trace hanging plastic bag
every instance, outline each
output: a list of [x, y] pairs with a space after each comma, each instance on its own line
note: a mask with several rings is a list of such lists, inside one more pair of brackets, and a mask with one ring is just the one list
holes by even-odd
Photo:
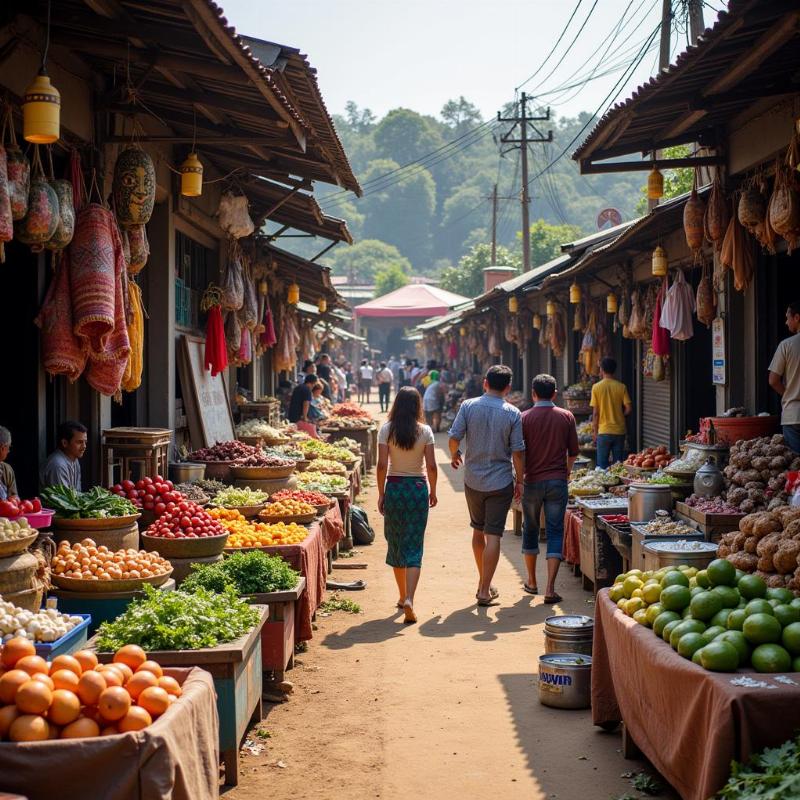
[[695, 309], [695, 300], [691, 287], [686, 283], [683, 271], [679, 269], [672, 285], [667, 292], [662, 306], [660, 323], [661, 327], [668, 330], [672, 338], [679, 340], [688, 340], [694, 336], [692, 315]]
[[219, 206], [218, 213], [220, 227], [234, 239], [245, 237], [253, 233], [255, 226], [249, 215], [247, 196], [234, 196], [231, 192], [226, 192], [222, 195]]
[[244, 301], [244, 282], [243, 271], [241, 261], [238, 253], [233, 253], [229, 261], [222, 286], [221, 304], [224, 311], [237, 311], [242, 308]]

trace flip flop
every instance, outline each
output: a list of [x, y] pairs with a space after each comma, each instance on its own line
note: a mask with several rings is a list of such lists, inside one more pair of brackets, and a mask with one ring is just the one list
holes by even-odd
[[544, 603], [549, 604], [553, 604], [562, 601], [562, 597], [556, 593], [557, 594], [549, 595], [544, 597]]
[[538, 587], [534, 586], [533, 587], [528, 585], [529, 584], [524, 583], [523, 586], [524, 591], [532, 595], [537, 595], [538, 593]]
[[[493, 600], [498, 598], [500, 594], [499, 590], [495, 586], [490, 586], [490, 598]], [[480, 599], [476, 591], [475, 599]]]
[[499, 605], [499, 603], [495, 602], [494, 598], [485, 599], [477, 598], [477, 605], [480, 607], [489, 607]]

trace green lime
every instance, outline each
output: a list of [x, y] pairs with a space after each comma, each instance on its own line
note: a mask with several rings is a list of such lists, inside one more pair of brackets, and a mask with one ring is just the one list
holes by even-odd
[[766, 582], [759, 576], [752, 574], [746, 574], [738, 580], [737, 587], [741, 595], [748, 600], [758, 598], [766, 597], [767, 589]]
[[722, 633], [724, 633], [726, 629], [719, 626], [709, 626], [703, 634], [707, 641], [710, 642], [714, 640], [718, 636]]
[[768, 600], [762, 599], [754, 599], [747, 603], [745, 610], [747, 616], [755, 614], [768, 614], [774, 616], [774, 608]]
[[750, 614], [745, 620], [742, 629], [744, 635], [750, 644], [757, 645], [768, 643], [774, 643], [780, 641], [782, 632], [781, 625], [775, 617], [769, 614], [763, 613]]
[[690, 619], [682, 621], [671, 630], [669, 642], [673, 649], [677, 649], [678, 642], [682, 636], [688, 633], [703, 633], [707, 627], [702, 621], [694, 619]]
[[706, 568], [706, 572], [711, 584], [715, 586], [722, 585], [733, 586], [736, 581], [736, 569], [731, 562], [721, 558], [712, 561]]
[[750, 657], [751, 649], [743, 633], [737, 630], [728, 630], [719, 635], [716, 639], [718, 641], [726, 641], [734, 645], [739, 653], [739, 661], [740, 665], [746, 664]]
[[794, 594], [787, 588], [773, 588], [771, 587], [767, 589], [766, 596], [767, 600], [779, 600], [783, 604], [790, 604], [794, 598]]
[[720, 626], [724, 628], [728, 628], [728, 618], [732, 612], [732, 608], [723, 608], [713, 616], [709, 622], [709, 626]]
[[[688, 586], [681, 584], [668, 584], [663, 589], [660, 598], [660, 602], [665, 609], [675, 611], [681, 611], [689, 605], [692, 599]], [[670, 575], [679, 573], [671, 573], [665, 577], [665, 581]]]
[[800, 672], [800, 656], [797, 656], [793, 659], [792, 664], [792, 671], [795, 672]]
[[736, 578], [737, 584], [740, 579], [748, 573], [743, 572], [742, 570], [737, 568], [736, 571]]
[[784, 648], [777, 644], [769, 643], [764, 643], [754, 649], [751, 658], [752, 666], [758, 672], [766, 673], [783, 672], [789, 672], [792, 666], [792, 659], [789, 653]]
[[652, 626], [656, 619], [664, 610], [660, 603], [654, 603], [646, 609], [648, 622]]
[[691, 598], [690, 606], [692, 615], [695, 619], [704, 620], [709, 620], [722, 609], [722, 599], [712, 591], [704, 591]]
[[745, 609], [735, 609], [730, 612], [727, 621], [727, 628], [730, 630], [736, 630], [741, 631], [745, 619], [747, 615]]
[[658, 636], [662, 635], [664, 627], [670, 622], [680, 622], [680, 615], [672, 611], [666, 610], [657, 616], [652, 625], [654, 633]]
[[711, 583], [706, 570], [704, 569], [699, 571], [695, 577], [697, 585], [703, 588], [707, 589], [711, 588]]
[[689, 586], [689, 579], [685, 574], [678, 570], [674, 570], [666, 573], [661, 580], [661, 584], [664, 588], [675, 585], [679, 585], [688, 588]]
[[[695, 650], [691, 658], [692, 662], [702, 667], [702, 651], [705, 645], [705, 644], [696, 650]], [[699, 635], [702, 637], [702, 634]]]
[[770, 604], [773, 609], [777, 608], [780, 605], [782, 605], [782, 601], [780, 599], [776, 598], [767, 598], [767, 602]]
[[737, 607], [740, 600], [741, 596], [737, 588], [724, 585], [716, 586], [712, 589], [713, 593], [718, 595], [722, 600], [722, 607], [731, 609]]
[[632, 614], [632, 618], [639, 624], [643, 625], [646, 627], [650, 627], [650, 624], [647, 619], [647, 611], [644, 607], [636, 611]]
[[671, 639], [671, 633], [677, 625], [681, 624], [681, 620], [676, 620], [678, 621], [669, 622], [665, 625], [662, 631], [662, 638], [665, 642], [669, 643]]
[[785, 627], [782, 633], [782, 643], [792, 656], [800, 656], [800, 622], [793, 622]]
[[642, 587], [644, 583], [636, 576], [628, 576], [623, 583], [623, 593], [626, 598], [631, 598], [635, 589]]
[[702, 634], [697, 632], [690, 632], [683, 635], [678, 642], [677, 647], [677, 651], [683, 658], [691, 659], [695, 652], [707, 644]]
[[690, 587], [690, 593], [691, 597], [693, 597], [704, 592], [708, 591], [708, 590], [696, 585]]
[[621, 599], [625, 597], [622, 583], [616, 583], [609, 589], [609, 597], [612, 602], [617, 603]]
[[738, 668], [739, 660], [739, 654], [735, 646], [729, 642], [721, 641], [714, 641], [704, 646], [701, 651], [701, 664], [705, 669], [715, 671], [732, 671]]
[[800, 622], [800, 609], [795, 608], [787, 604], [783, 604], [775, 607], [774, 612], [775, 616], [783, 628], [793, 623]]
[[791, 601], [790, 605], [796, 608], [800, 608], [800, 597], [796, 597]]

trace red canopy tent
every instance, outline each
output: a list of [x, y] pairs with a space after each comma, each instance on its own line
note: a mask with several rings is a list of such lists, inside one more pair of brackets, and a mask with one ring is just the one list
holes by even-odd
[[396, 317], [422, 319], [444, 314], [463, 303], [469, 302], [469, 298], [450, 292], [435, 286], [424, 284], [409, 284], [390, 293], [357, 306], [353, 309], [356, 318], [389, 318]]

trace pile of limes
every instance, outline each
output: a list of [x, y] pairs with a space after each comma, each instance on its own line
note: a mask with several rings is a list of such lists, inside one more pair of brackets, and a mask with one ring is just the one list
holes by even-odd
[[763, 673], [800, 671], [800, 599], [786, 588], [769, 588], [759, 576], [740, 572], [726, 559], [715, 559], [703, 570], [684, 565], [647, 572], [635, 569], [617, 577], [608, 594], [621, 610], [640, 624], [651, 628], [682, 656], [709, 670], [730, 671], [749, 666]]

